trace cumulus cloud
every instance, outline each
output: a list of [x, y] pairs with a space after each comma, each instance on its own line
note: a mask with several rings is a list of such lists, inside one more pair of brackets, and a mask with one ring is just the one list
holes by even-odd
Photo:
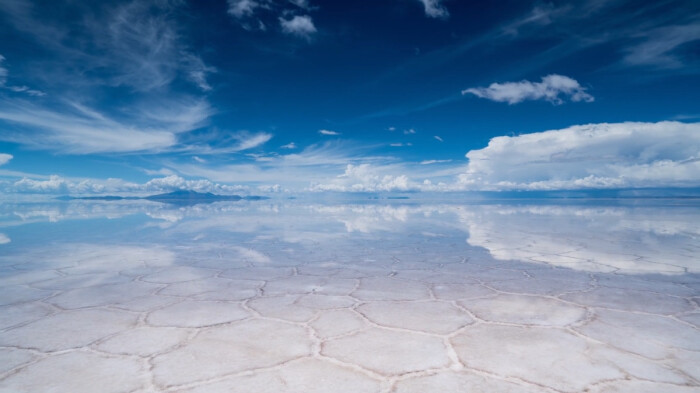
[[282, 17], [279, 18], [280, 25], [284, 33], [294, 35], [301, 37], [308, 38], [317, 31], [314, 25], [311, 17], [307, 15], [295, 15], [290, 19], [286, 19]]
[[469, 160], [466, 172], [460, 175], [458, 182], [463, 188], [481, 190], [516, 190], [595, 189], [663, 187], [697, 187], [700, 183], [700, 123], [661, 122], [657, 123], [628, 123], [608, 123], [572, 126], [568, 128], [515, 136], [504, 136], [492, 138], [486, 148], [469, 151], [466, 156]]
[[100, 179], [74, 179], [66, 178], [56, 175], [52, 175], [45, 179], [39, 179], [26, 177], [5, 186], [4, 193], [52, 194], [91, 195], [117, 194], [122, 195], [146, 195], [156, 193], [169, 192], [177, 190], [191, 190], [199, 192], [210, 192], [220, 194], [249, 193], [249, 187], [240, 185], [231, 185], [216, 183], [206, 179], [186, 179], [176, 175], [171, 175], [152, 179], [144, 183], [135, 183], [113, 178], [104, 180]]
[[381, 174], [379, 169], [367, 164], [362, 164], [358, 165], [348, 164], [344, 173], [326, 184], [315, 184], [310, 187], [311, 191], [363, 192], [392, 191], [406, 191], [415, 188], [406, 175], [396, 175]]
[[2, 233], [0, 233], [0, 244], [6, 244], [11, 242], [11, 239], [6, 235]]
[[4, 153], [0, 153], [0, 165], [3, 165], [9, 162], [13, 157], [13, 155]]
[[341, 133], [331, 130], [321, 129], [323, 130], [319, 130], [319, 134], [323, 135], [334, 136], [340, 135]]
[[487, 99], [498, 102], [506, 102], [510, 104], [514, 104], [529, 100], [545, 100], [555, 104], [560, 104], [564, 102], [561, 96], [568, 97], [571, 101], [578, 102], [582, 101], [587, 102], [594, 102], [594, 97], [586, 92], [586, 90], [575, 80], [566, 76], [552, 74], [542, 78], [541, 82], [533, 82], [525, 80], [518, 82], [493, 83], [487, 87], [479, 87], [466, 89], [462, 91], [462, 95], [472, 94], [478, 97]]
[[423, 4], [426, 16], [434, 18], [446, 19], [449, 15], [447, 8], [442, 4], [442, 0], [418, 0]]

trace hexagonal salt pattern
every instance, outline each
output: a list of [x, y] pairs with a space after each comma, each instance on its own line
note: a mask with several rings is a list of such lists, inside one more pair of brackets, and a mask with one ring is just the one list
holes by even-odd
[[446, 349], [442, 340], [436, 337], [406, 332], [375, 328], [370, 329], [337, 339], [332, 339], [325, 343], [321, 351], [322, 354], [349, 363], [356, 364], [362, 367], [384, 375], [396, 375], [428, 369], [442, 368], [448, 366], [450, 361], [446, 353]]
[[[561, 240], [562, 251], [553, 240], [541, 245], [535, 238], [521, 244], [496, 234], [497, 244], [479, 238], [480, 248], [471, 248], [465, 240], [468, 234], [453, 229], [468, 219], [459, 208], [453, 212], [461, 219], [432, 229], [414, 228], [405, 233], [356, 231], [337, 233], [261, 233], [212, 236], [211, 243], [198, 243], [185, 225], [167, 233], [169, 245], [80, 245], [0, 257], [0, 392], [249, 393], [375, 392], [380, 393], [481, 392], [530, 393], [696, 392], [700, 387], [700, 276], [690, 271], [692, 254], [700, 251], [698, 243], [683, 243], [665, 263], [663, 255], [647, 247], [637, 251], [638, 238], [604, 241], [615, 253], [589, 249], [595, 236]], [[266, 211], [255, 217], [272, 225]], [[665, 266], [661, 271], [649, 272], [654, 263]], [[383, 214], [394, 210], [387, 207], [374, 207]], [[430, 214], [447, 211], [452, 207], [442, 206]], [[226, 224], [237, 223], [238, 216], [230, 216]], [[295, 225], [302, 225], [305, 218], [296, 218]], [[421, 217], [431, 216], [416, 208]], [[479, 227], [469, 226], [478, 236]]]
[[0, 380], [0, 392], [5, 393], [30, 392], [56, 392], [89, 393], [97, 391], [108, 393], [129, 393], [145, 385], [146, 380], [143, 365], [135, 358], [112, 357], [86, 352], [72, 352], [48, 357], [30, 365], [18, 372]]
[[154, 367], [153, 371], [156, 383], [161, 386], [179, 385], [248, 370], [253, 370], [281, 364], [294, 359], [310, 355], [312, 346], [307, 329], [299, 326], [282, 322], [256, 319], [228, 325], [215, 327], [203, 331], [184, 345], [172, 351], [155, 357], [153, 361]]

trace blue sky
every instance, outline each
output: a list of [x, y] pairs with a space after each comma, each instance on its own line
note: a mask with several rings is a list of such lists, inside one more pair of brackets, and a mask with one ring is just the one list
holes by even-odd
[[397, 191], [528, 190], [666, 187], [700, 187], [700, 4], [696, 1], [645, 1], [603, 0], [557, 2], [525, 1], [390, 0], [359, 2], [306, 0], [132, 1], [55, 1], [3, 0], [0, 11], [0, 193], [146, 193], [184, 188], [223, 193], [293, 191]]

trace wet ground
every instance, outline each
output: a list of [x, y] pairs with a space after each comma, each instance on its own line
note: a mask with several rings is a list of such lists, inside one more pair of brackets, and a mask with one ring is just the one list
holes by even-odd
[[4, 204], [0, 210], [0, 359], [0, 392], [375, 392], [699, 392], [700, 386], [700, 205], [683, 200], [610, 202], [580, 201], [573, 203], [528, 201], [451, 203], [401, 201], [341, 204], [289, 201], [229, 202], [181, 207], [141, 201]]

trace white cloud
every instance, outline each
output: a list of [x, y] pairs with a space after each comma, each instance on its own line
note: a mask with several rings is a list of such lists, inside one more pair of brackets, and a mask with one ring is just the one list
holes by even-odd
[[261, 132], [253, 134], [245, 133], [240, 133], [235, 137], [240, 142], [233, 148], [237, 151], [248, 150], [262, 145], [272, 139], [273, 135], [265, 132]]
[[104, 153], [111, 152], [162, 151], [177, 145], [177, 135], [203, 126], [212, 112], [207, 102], [199, 100], [149, 102], [138, 108], [139, 112], [131, 111], [128, 118], [118, 121], [106, 114], [78, 103], [72, 103], [57, 110], [49, 109], [21, 101], [0, 101], [0, 119], [19, 127], [17, 131], [8, 130], [0, 134], [0, 140], [24, 144], [36, 148], [75, 154]]
[[200, 57], [189, 53], [183, 53], [182, 58], [188, 79], [203, 91], [209, 91], [213, 89], [207, 80], [207, 74], [216, 72], [216, 68], [206, 65]]
[[308, 38], [317, 31], [314, 25], [311, 17], [307, 15], [295, 15], [290, 19], [286, 19], [282, 17], [279, 18], [280, 25], [284, 33], [298, 36]]
[[425, 160], [420, 162], [421, 165], [427, 165], [441, 163], [448, 163], [453, 161], [448, 159], [446, 160]]
[[9, 70], [1, 65], [7, 59], [2, 55], [0, 55], [0, 88], [8, 89], [15, 92], [28, 94], [28, 95], [37, 97], [46, 95], [46, 93], [38, 90], [32, 89], [24, 85], [20, 86], [7, 86], [7, 79], [9, 75]]
[[393, 147], [397, 147], [412, 146], [412, 143], [390, 143], [389, 147], [390, 146]]
[[315, 184], [310, 187], [310, 191], [326, 191], [349, 192], [366, 192], [389, 191], [405, 191], [416, 188], [410, 182], [408, 177], [404, 175], [397, 176], [381, 174], [378, 169], [368, 164], [364, 164], [356, 165], [348, 164], [343, 174], [325, 184]]
[[227, 12], [231, 15], [238, 19], [252, 16], [256, 9], [264, 6], [261, 2], [252, 0], [228, 0], [228, 8]]
[[494, 101], [515, 104], [527, 100], [545, 100], [557, 104], [564, 103], [560, 95], [568, 96], [571, 101], [578, 102], [582, 101], [589, 102], [594, 102], [594, 97], [587, 93], [585, 89], [574, 79], [564, 76], [555, 74], [551, 74], [542, 78], [542, 82], [532, 82], [524, 80], [519, 82], [493, 83], [487, 88], [482, 87], [466, 89], [462, 91], [462, 95], [471, 94]]
[[216, 183], [206, 179], [190, 180], [174, 175], [151, 179], [145, 183], [135, 183], [113, 178], [107, 179], [71, 179], [52, 174], [48, 179], [44, 180], [25, 177], [15, 182], [5, 186], [4, 192], [9, 193], [54, 194], [87, 195], [103, 195], [108, 194], [115, 195], [147, 195], [178, 190], [191, 190], [199, 192], [210, 192], [218, 194], [249, 193], [249, 187], [241, 185], [231, 185]]
[[449, 17], [449, 13], [445, 6], [442, 4], [442, 0], [418, 0], [423, 4], [426, 15], [433, 18], [439, 18], [444, 19]]
[[638, 65], [653, 66], [661, 68], [679, 68], [684, 66], [684, 62], [672, 52], [682, 45], [700, 40], [700, 23], [695, 22], [685, 25], [676, 25], [657, 28], [641, 34], [647, 39], [642, 42], [627, 49], [628, 54], [624, 57], [623, 61], [630, 65]]
[[6, 235], [2, 233], [0, 233], [0, 244], [6, 244], [11, 242], [11, 239]]
[[416, 133], [415, 129], [410, 128], [412, 129], [407, 129], [402, 132], [406, 135], [415, 134], [416, 134]]
[[608, 123], [573, 126], [565, 129], [541, 132], [511, 137], [507, 136], [492, 138], [486, 148], [471, 151], [465, 156], [470, 160], [465, 173], [459, 175], [459, 183], [463, 188], [479, 190], [509, 190], [514, 189], [531, 190], [631, 188], [658, 187], [697, 187], [700, 183], [700, 123], [661, 122], [657, 123]]
[[7, 80], [8, 72], [8, 70], [2, 66], [2, 64], [5, 60], [5, 56], [0, 55], [0, 86], [4, 86]]
[[340, 135], [341, 133], [335, 131], [322, 129], [323, 130], [319, 130], [319, 134], [323, 135], [334, 136]]
[[443, 139], [439, 136], [435, 135], [437, 136], [434, 136], [434, 139], [439, 140], [437, 141], [443, 142]]
[[297, 147], [297, 145], [293, 142], [291, 142], [285, 145], [281, 146], [281, 148], [286, 149], [296, 149]]
[[3, 165], [9, 162], [13, 157], [13, 155], [8, 154], [4, 153], [0, 153], [0, 165]]

